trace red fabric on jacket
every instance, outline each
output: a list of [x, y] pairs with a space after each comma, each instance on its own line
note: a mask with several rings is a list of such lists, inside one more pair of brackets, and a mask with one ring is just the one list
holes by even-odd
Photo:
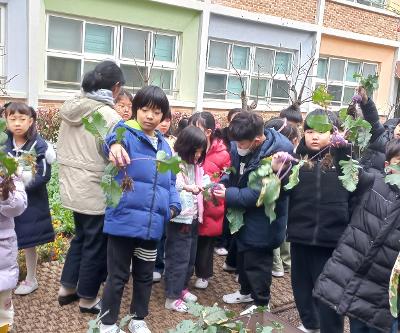
[[[221, 178], [223, 169], [230, 167], [231, 163], [230, 159], [230, 155], [223, 141], [219, 139], [214, 139], [209, 150], [208, 150], [203, 166], [204, 172], [210, 177], [211, 181], [217, 183]], [[199, 225], [199, 235], [204, 236], [218, 236], [222, 234], [222, 230], [224, 217], [225, 207], [224, 200], [219, 200], [219, 205], [215, 206], [211, 201], [204, 201], [204, 206], [203, 223]], [[219, 177], [215, 177], [217, 173]]]

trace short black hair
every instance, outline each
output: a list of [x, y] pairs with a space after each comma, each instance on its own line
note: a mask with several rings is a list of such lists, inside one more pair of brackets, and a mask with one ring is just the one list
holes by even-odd
[[194, 156], [197, 149], [203, 149], [202, 155], [197, 162], [201, 164], [204, 160], [206, 155], [207, 145], [207, 139], [205, 135], [202, 130], [197, 127], [193, 126], [188, 126], [182, 130], [178, 136], [176, 141], [174, 145], [174, 150], [186, 163], [193, 164], [194, 162]]
[[331, 132], [333, 132], [335, 126], [338, 130], [341, 126], [338, 116], [334, 113], [330, 111], [326, 111], [322, 109], [316, 109], [308, 113], [305, 119], [303, 129], [304, 127], [304, 131], [311, 129], [308, 124], [307, 121], [309, 118], [309, 117], [317, 115], [323, 115], [328, 116], [329, 124], [330, 122], [333, 126]]
[[300, 135], [298, 128], [296, 126], [292, 126], [289, 122], [288, 124], [286, 118], [272, 118], [265, 122], [265, 128], [273, 128], [288, 138], [292, 143], [295, 138], [299, 139]]
[[31, 107], [21, 102], [11, 102], [13, 103], [8, 103], [7, 106], [4, 111], [4, 117], [6, 118], [11, 115], [18, 113], [25, 115], [32, 118], [33, 120], [32, 124], [29, 128], [25, 135], [26, 140], [31, 140], [35, 138], [36, 138], [37, 134], [36, 119], [37, 121], [37, 114], [33, 107]]
[[254, 112], [242, 111], [235, 116], [231, 122], [228, 129], [228, 134], [231, 140], [236, 141], [248, 140], [252, 140], [256, 137], [264, 133], [264, 126], [262, 117]]
[[386, 146], [386, 161], [389, 162], [390, 162], [391, 159], [395, 157], [400, 157], [400, 139], [393, 139], [389, 141]]
[[279, 115], [280, 118], [285, 118], [289, 121], [299, 124], [302, 124], [303, 120], [301, 112], [298, 108], [298, 107], [292, 105], [282, 110], [281, 111]]
[[228, 122], [232, 122], [231, 121], [234, 115], [238, 113], [244, 111], [240, 108], [235, 108], [231, 109], [228, 113], [227, 118]]
[[100, 89], [106, 89], [111, 90], [114, 85], [118, 83], [122, 87], [125, 83], [125, 79], [122, 71], [119, 66], [112, 61], [107, 60], [97, 64], [95, 68], [84, 75], [82, 82], [82, 89], [86, 92], [91, 92], [96, 91]]
[[136, 118], [137, 114], [137, 110], [144, 107], [148, 107], [152, 109], [157, 108], [161, 109], [162, 115], [163, 115], [161, 121], [163, 121], [167, 115], [170, 110], [168, 98], [162, 89], [156, 86], [151, 85], [142, 88], [136, 93], [133, 99], [132, 104], [132, 118]]

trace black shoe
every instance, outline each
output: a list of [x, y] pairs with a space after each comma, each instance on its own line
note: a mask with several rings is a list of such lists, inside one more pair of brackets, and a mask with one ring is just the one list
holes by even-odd
[[79, 306], [80, 310], [81, 313], [85, 313], [96, 314], [100, 313], [101, 309], [101, 301], [100, 301], [94, 305], [90, 308], [87, 308]]
[[76, 293], [65, 296], [58, 296], [58, 301], [60, 306], [64, 306], [76, 301], [79, 300], [79, 297]]

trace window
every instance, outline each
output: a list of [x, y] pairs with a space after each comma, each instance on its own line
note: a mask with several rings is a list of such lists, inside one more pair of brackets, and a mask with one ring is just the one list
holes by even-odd
[[386, 3], [386, 0], [348, 0], [348, 1], [364, 5], [369, 6], [380, 8], [384, 8]]
[[243, 89], [248, 96], [255, 99], [258, 95], [259, 101], [278, 103], [288, 103], [289, 99], [288, 93], [291, 77], [293, 54], [289, 52], [250, 45], [240, 45], [235, 43], [222, 41], [209, 40], [208, 50], [207, 65], [205, 76], [205, 80], [204, 97], [210, 99], [232, 100], [239, 99]]
[[363, 76], [374, 75], [378, 72], [378, 65], [375, 63], [370, 63], [347, 59], [331, 58], [320, 58], [318, 61], [317, 76], [317, 86], [321, 84], [325, 84], [329, 93], [333, 96], [332, 105], [335, 106], [345, 106], [349, 104], [355, 92], [355, 90], [358, 86], [358, 79], [353, 77], [354, 73], [362, 74]]
[[1, 54], [0, 63], [0, 82], [3, 87], [4, 83], [8, 80], [7, 79], [4, 72], [4, 63], [6, 55], [5, 44], [5, 7], [1, 6], [0, 7], [0, 56]]
[[149, 84], [157, 85], [164, 89], [168, 95], [172, 95], [175, 89], [175, 83], [178, 64], [178, 36], [173, 34], [135, 28], [118, 25], [104, 24], [97, 22], [88, 22], [83, 20], [49, 15], [48, 20], [47, 54], [46, 69], [46, 88], [56, 89], [79, 90], [83, 74], [93, 69], [100, 62], [107, 59], [112, 60], [119, 64], [125, 76], [127, 89], [138, 89], [142, 87], [150, 70]]

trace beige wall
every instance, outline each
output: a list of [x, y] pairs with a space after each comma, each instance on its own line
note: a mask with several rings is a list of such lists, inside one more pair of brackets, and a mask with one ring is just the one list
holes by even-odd
[[395, 48], [386, 46], [366, 43], [329, 36], [323, 35], [321, 41], [320, 55], [332, 56], [375, 62], [379, 63], [379, 88], [375, 97], [378, 109], [380, 113], [385, 113], [387, 110], [390, 103], [390, 97], [391, 87], [394, 75], [394, 66]]

